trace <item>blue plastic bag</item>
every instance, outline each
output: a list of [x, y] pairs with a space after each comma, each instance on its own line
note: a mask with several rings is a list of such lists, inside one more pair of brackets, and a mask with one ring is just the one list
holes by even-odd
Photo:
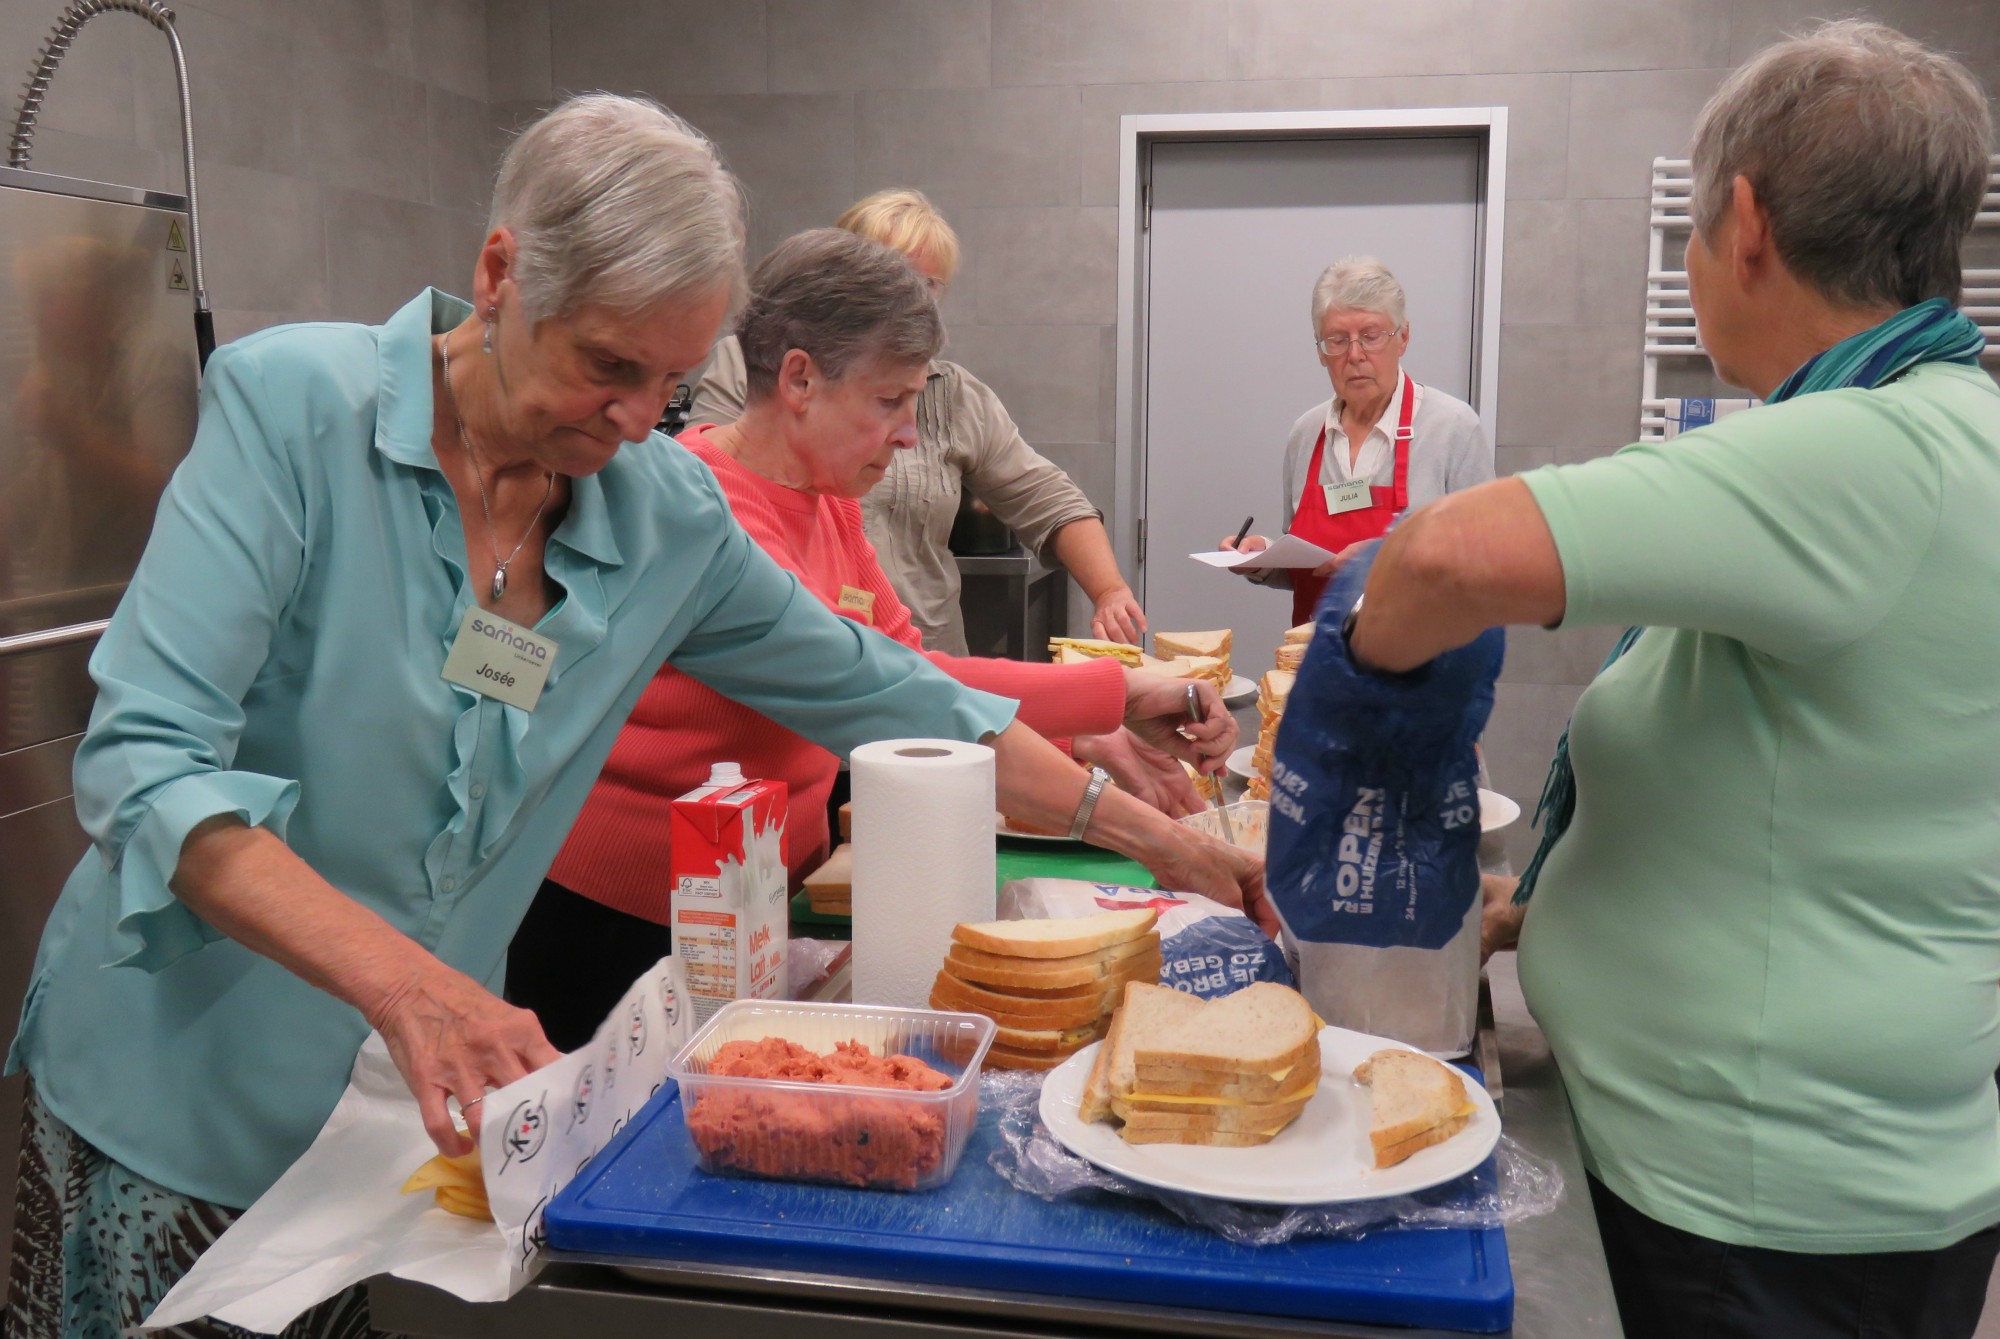
[[[1471, 976], [1476, 990], [1479, 809], [1475, 745], [1489, 718], [1505, 635], [1497, 628], [1407, 674], [1384, 675], [1356, 668], [1341, 629], [1366, 583], [1379, 540], [1342, 567], [1317, 609], [1313, 637], [1287, 704], [1274, 749], [1267, 886], [1300, 955], [1301, 988], [1330, 1021], [1354, 1028], [1368, 1020], [1336, 1017], [1342, 996], [1423, 995], [1429, 987], [1424, 971], [1446, 969], [1445, 954], [1412, 959], [1395, 950], [1451, 950], [1451, 996], [1459, 998], [1468, 924], [1472, 935]], [[1435, 1038], [1459, 1034], [1458, 1006], [1439, 1028], [1406, 1024], [1401, 1038], [1434, 1051], [1458, 1049]], [[1316, 944], [1388, 950], [1389, 958], [1314, 955]], [[1347, 978], [1341, 985], [1313, 980], [1337, 973]], [[1371, 984], [1362, 978], [1377, 971], [1387, 974]]]

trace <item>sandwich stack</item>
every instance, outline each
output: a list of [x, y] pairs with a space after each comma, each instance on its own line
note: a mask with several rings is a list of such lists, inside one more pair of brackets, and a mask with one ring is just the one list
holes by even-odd
[[1275, 668], [1295, 673], [1299, 669], [1306, 651], [1311, 641], [1315, 625], [1311, 621], [1287, 629], [1276, 653]]
[[1139, 666], [1172, 677], [1205, 679], [1220, 693], [1226, 692], [1233, 673], [1230, 662], [1233, 639], [1233, 630], [1224, 629], [1196, 632], [1172, 633], [1160, 632], [1153, 635], [1154, 654]]
[[1183, 761], [1182, 766], [1195, 790], [1204, 802], [1218, 805], [1226, 802], [1221, 773], [1203, 775], [1191, 764]]
[[812, 912], [823, 915], [852, 916], [852, 845], [844, 842], [835, 848], [826, 862], [804, 878], [803, 883]]
[[1268, 801], [1275, 740], [1288, 697], [1296, 678], [1295, 672], [1275, 668], [1260, 679], [1257, 706], [1260, 717], [1260, 727], [1251, 761], [1252, 775], [1247, 793], [1248, 798]]
[[1466, 1127], [1477, 1108], [1468, 1095], [1461, 1072], [1420, 1052], [1389, 1048], [1376, 1052], [1353, 1071], [1356, 1080], [1371, 1089], [1371, 1141], [1378, 1170], [1398, 1164], [1421, 1150], [1446, 1141]]
[[933, 1008], [984, 1014], [999, 1027], [986, 1063], [996, 1068], [1051, 1069], [1104, 1035], [1128, 983], [1157, 983], [1162, 964], [1156, 910], [1141, 908], [1068, 919], [1032, 919], [959, 924], [929, 999]]
[[1319, 1021], [1303, 997], [1290, 988], [1262, 981], [1211, 1002], [1154, 984], [1130, 983], [1081, 1095], [1080, 1116], [1087, 1121], [1116, 1121], [1128, 1143], [1170, 1143], [1241, 1147], [1267, 1143], [1298, 1117], [1316, 1091], [1320, 1074]]

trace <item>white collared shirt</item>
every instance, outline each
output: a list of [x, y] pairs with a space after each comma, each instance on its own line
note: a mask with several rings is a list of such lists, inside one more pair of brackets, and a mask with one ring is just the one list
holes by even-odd
[[[1395, 389], [1383, 413], [1364, 438], [1358, 456], [1349, 467], [1350, 441], [1341, 423], [1343, 401], [1337, 397], [1328, 404], [1325, 417], [1325, 439], [1319, 483], [1337, 485], [1352, 479], [1367, 478], [1373, 487], [1390, 487], [1394, 481], [1394, 433], [1400, 422], [1405, 385], [1415, 385], [1398, 369]], [[1421, 410], [1423, 403], [1423, 387], [1416, 386], [1416, 409]]]

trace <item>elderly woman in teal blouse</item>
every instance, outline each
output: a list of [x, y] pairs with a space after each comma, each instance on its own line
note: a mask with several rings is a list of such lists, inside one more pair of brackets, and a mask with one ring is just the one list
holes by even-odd
[[[513, 143], [502, 166], [471, 305], [427, 291], [378, 328], [326, 324], [266, 331], [217, 352], [208, 368], [195, 444], [165, 495], [150, 545], [91, 665], [101, 696], [75, 764], [79, 813], [96, 846], [71, 875], [44, 935], [9, 1065], [31, 1076], [12, 1309], [26, 1334], [98, 1335], [138, 1321], [221, 1226], [268, 1188], [319, 1132], [369, 1028], [381, 1030], [441, 1151], [463, 1152], [446, 1099], [477, 1123], [482, 1095], [555, 1058], [533, 1016], [497, 999], [508, 943], [639, 693], [664, 659], [837, 752], [885, 735], [990, 740], [1004, 796], [1033, 822], [1064, 829], [1102, 786], [1012, 719], [1014, 703], [965, 689], [904, 649], [828, 612], [737, 528], [715, 479], [691, 454], [648, 434], [673, 388], [701, 361], [741, 284], [741, 196], [706, 141], [651, 103], [595, 94], [566, 103]], [[1261, 866], [1112, 791], [1087, 816], [1088, 839], [1142, 858], [1169, 881], [1236, 901], [1260, 894]], [[349, 1293], [315, 1310], [297, 1334], [365, 1330], [365, 1300]]]
[[2000, 1240], [2000, 987], [2000, 526], [2000, 390], [1978, 366], [1981, 331], [1959, 311], [1962, 245], [1986, 194], [1991, 134], [1986, 99], [1961, 65], [1880, 26], [1849, 21], [1767, 50], [1725, 81], [1696, 125], [1687, 274], [1703, 345], [1721, 376], [1769, 403], [1673, 441], [1485, 485], [1428, 506], [1385, 540], [1348, 638], [1357, 661], [1401, 672], [1495, 624], [1635, 624], [1577, 707], [1551, 783], [1520, 943], [1520, 980], [1568, 1084], [1626, 1335], [1730, 1339], [1966, 1339], [1976, 1328]]

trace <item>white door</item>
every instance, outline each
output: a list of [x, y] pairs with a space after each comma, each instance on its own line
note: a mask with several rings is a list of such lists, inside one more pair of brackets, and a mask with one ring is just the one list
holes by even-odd
[[1150, 146], [1151, 220], [1146, 238], [1143, 437], [1144, 605], [1151, 627], [1168, 630], [1235, 629], [1234, 666], [1253, 678], [1270, 667], [1279, 637], [1290, 622], [1290, 592], [1263, 589], [1188, 560], [1254, 515], [1256, 532], [1274, 536], [1282, 528], [1282, 450], [1292, 422], [1333, 393], [1314, 352], [1310, 313], [1311, 286], [1325, 266], [1344, 255], [1373, 254], [1385, 262], [1407, 289], [1411, 342], [1404, 366], [1416, 380], [1467, 400], [1474, 376], [1482, 140], [1469, 136], [1165, 142]]

